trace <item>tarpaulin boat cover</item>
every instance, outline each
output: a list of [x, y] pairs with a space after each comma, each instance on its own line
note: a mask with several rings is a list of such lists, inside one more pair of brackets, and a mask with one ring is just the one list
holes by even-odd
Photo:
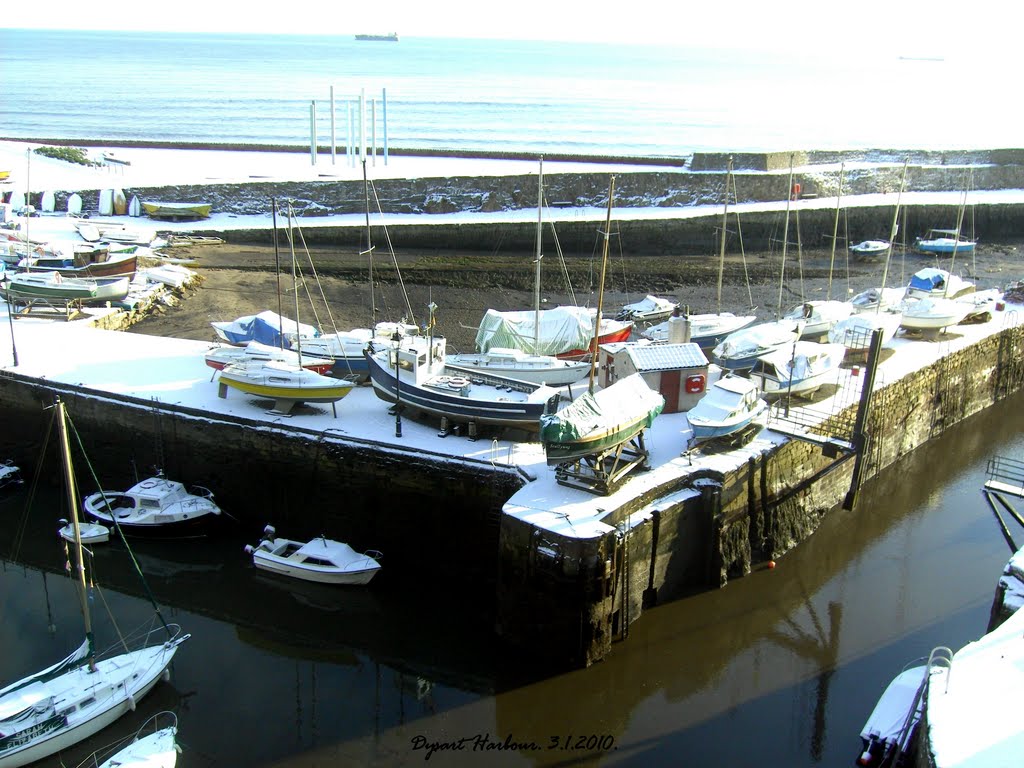
[[541, 417], [540, 438], [542, 442], [571, 442], [596, 431], [605, 430], [643, 418], [648, 428], [662, 411], [665, 402], [663, 396], [650, 388], [642, 376], [638, 373], [616, 381], [611, 385], [592, 394], [588, 392], [578, 397], [570, 404], [556, 413]]
[[561, 306], [540, 311], [539, 333], [535, 334], [537, 312], [531, 310], [503, 312], [489, 309], [480, 323], [476, 337], [476, 347], [479, 352], [486, 352], [494, 348], [514, 348], [541, 355], [554, 355], [574, 350], [589, 348], [594, 336], [595, 309], [575, 306]]
[[214, 325], [231, 344], [244, 345], [251, 341], [257, 341], [271, 346], [282, 347], [281, 332], [283, 328], [286, 349], [290, 346], [287, 340], [298, 332], [307, 337], [317, 337], [321, 334], [314, 326], [299, 323], [287, 318], [283, 318], [276, 313], [268, 310], [252, 316], [241, 317], [230, 323], [215, 323]]

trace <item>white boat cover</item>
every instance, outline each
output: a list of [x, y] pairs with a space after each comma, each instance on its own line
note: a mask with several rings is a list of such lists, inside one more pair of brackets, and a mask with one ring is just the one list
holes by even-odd
[[496, 347], [520, 349], [541, 355], [554, 355], [573, 350], [588, 348], [594, 336], [594, 320], [596, 309], [574, 306], [560, 306], [552, 309], [540, 311], [539, 333], [535, 334], [537, 312], [531, 310], [503, 312], [489, 309], [481, 321], [476, 337], [476, 346], [479, 352], [486, 352]]
[[670, 312], [679, 304], [671, 300], [650, 295], [647, 295], [644, 299], [637, 302], [623, 305], [619, 316], [628, 316], [637, 315], [642, 316], [657, 312]]
[[665, 402], [663, 396], [650, 388], [642, 376], [638, 373], [616, 381], [611, 385], [592, 394], [588, 392], [578, 397], [570, 404], [556, 413], [542, 416], [540, 436], [542, 442], [568, 442], [579, 439], [596, 431], [610, 429], [629, 423], [641, 416], [645, 417], [645, 426], [649, 427], [662, 411]]
[[286, 340], [298, 332], [305, 336], [315, 337], [320, 335], [319, 330], [313, 326], [296, 322], [290, 319], [281, 317], [277, 313], [267, 310], [256, 315], [244, 316], [230, 322], [211, 322], [214, 329], [224, 340], [237, 345], [244, 345], [253, 340], [273, 346], [280, 346], [282, 331]]

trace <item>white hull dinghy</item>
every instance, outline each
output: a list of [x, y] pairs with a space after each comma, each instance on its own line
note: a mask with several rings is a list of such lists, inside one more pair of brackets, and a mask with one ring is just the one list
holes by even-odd
[[367, 585], [381, 568], [379, 561], [382, 556], [379, 551], [369, 550], [364, 553], [358, 553], [347, 544], [321, 536], [304, 542], [276, 537], [276, 531], [273, 526], [267, 525], [264, 530], [264, 537], [257, 546], [247, 545], [244, 550], [253, 556], [253, 562], [257, 568], [281, 575], [325, 584], [348, 585]]
[[[109, 529], [102, 525], [97, 523], [79, 522], [79, 532], [81, 540], [83, 544], [89, 544], [104, 543], [109, 541]], [[64, 525], [58, 530], [59, 535], [66, 541], [73, 543], [75, 539], [74, 525], [63, 519], [59, 521]]]

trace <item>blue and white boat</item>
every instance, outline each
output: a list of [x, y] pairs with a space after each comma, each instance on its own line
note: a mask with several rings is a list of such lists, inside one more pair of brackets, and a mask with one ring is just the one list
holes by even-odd
[[915, 249], [923, 253], [936, 254], [971, 253], [976, 245], [976, 241], [966, 238], [956, 230], [940, 229], [931, 229], [926, 235], [915, 240]]
[[[253, 340], [274, 347], [288, 346], [287, 339], [299, 333], [304, 337], [314, 338], [320, 336], [320, 331], [313, 326], [282, 317], [276, 313], [268, 310], [255, 315], [244, 316], [230, 322], [218, 321], [210, 323], [219, 338], [226, 343], [243, 347]], [[317, 354], [310, 349], [310, 354]]]
[[712, 350], [713, 361], [721, 367], [731, 371], [742, 371], [751, 369], [758, 358], [784, 346], [791, 345], [801, 337], [803, 322], [790, 319], [758, 324], [744, 328], [728, 336]]
[[687, 418], [693, 433], [693, 439], [699, 441], [729, 436], [739, 432], [747, 427], [761, 414], [766, 410], [767, 404], [760, 398], [757, 384], [749, 379], [728, 374], [714, 383], [696, 406], [687, 413]]

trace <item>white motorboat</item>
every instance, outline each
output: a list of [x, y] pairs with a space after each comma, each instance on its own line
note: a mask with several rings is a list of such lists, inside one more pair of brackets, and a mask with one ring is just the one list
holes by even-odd
[[841, 344], [822, 344], [817, 342], [799, 341], [790, 348], [780, 348], [758, 359], [751, 370], [750, 379], [758, 383], [762, 391], [768, 395], [784, 395], [789, 394], [807, 396], [813, 394], [825, 384], [835, 384], [846, 352], [846, 347]]
[[790, 320], [782, 320], [774, 322], [763, 323], [742, 329], [726, 337], [712, 352], [715, 363], [729, 370], [749, 370], [758, 358], [781, 347], [791, 345], [800, 338], [801, 326], [799, 322]]
[[926, 298], [908, 298], [900, 305], [901, 314], [900, 327], [908, 330], [921, 331], [941, 330], [947, 327], [960, 324], [972, 310], [972, 306], [963, 302], [937, 297]]
[[976, 245], [976, 241], [965, 237], [957, 229], [931, 229], [926, 235], [915, 239], [915, 248], [923, 253], [944, 255], [957, 253], [966, 254], [972, 253]]
[[852, 309], [853, 313], [862, 313], [875, 312], [879, 310], [886, 310], [896, 306], [901, 302], [905, 294], [905, 289], [899, 288], [870, 288], [855, 295], [851, 300]]
[[[83, 544], [88, 544], [103, 543], [109, 541], [109, 529], [101, 524], [81, 521], [78, 524], [80, 538]], [[74, 524], [69, 522], [65, 518], [58, 521], [64, 524], [58, 530], [59, 535], [65, 540], [73, 543], [75, 540], [75, 535]]]
[[945, 270], [929, 267], [920, 270], [913, 275], [906, 289], [905, 298], [914, 298], [919, 297], [953, 299], [975, 290], [975, 285]]
[[[756, 315], [739, 316], [729, 312], [684, 315], [683, 319], [689, 322], [689, 341], [697, 344], [704, 350], [712, 349], [731, 334], [749, 326], [757, 320]], [[671, 341], [673, 318], [642, 330], [640, 336], [655, 342]]]
[[[87, 587], [86, 563], [80, 538], [76, 537], [71, 554], [85, 627], [85, 640], [77, 650], [59, 662], [0, 689], [0, 767], [18, 768], [54, 755], [94, 735], [130, 711], [164, 677], [177, 649], [189, 636], [180, 634], [180, 627], [165, 625], [168, 639], [102, 659], [95, 653]], [[55, 413], [59, 431], [68, 506], [77, 515], [77, 485], [73, 470], [64, 404], [58, 400]]]
[[923, 696], [927, 667], [922, 664], [908, 667], [891, 681], [866, 721], [861, 731], [862, 751], [856, 764], [868, 768], [899, 765], [897, 758], [911, 750], [923, 710]]
[[679, 302], [664, 298], [648, 295], [643, 299], [637, 302], [625, 304], [616, 315], [616, 320], [629, 320], [635, 323], [653, 323], [667, 319], [679, 306]]
[[16, 485], [21, 485], [23, 480], [20, 469], [11, 459], [9, 459], [0, 464], [0, 489]]
[[692, 430], [695, 441], [731, 436], [745, 429], [768, 407], [765, 401], [760, 398], [757, 384], [749, 379], [733, 375], [729, 375], [714, 382], [702, 399], [687, 414], [687, 419]]
[[850, 253], [862, 259], [869, 259], [878, 258], [885, 255], [889, 249], [890, 245], [889, 241], [879, 240], [866, 240], [849, 247]]
[[893, 338], [900, 324], [901, 314], [883, 311], [859, 313], [837, 323], [828, 333], [828, 339], [830, 343], [843, 345], [846, 349], [848, 354], [866, 352], [869, 348], [874, 331], [878, 330], [882, 332], [881, 344], [884, 344]]
[[380, 569], [381, 552], [374, 550], [358, 553], [347, 544], [321, 536], [305, 542], [277, 537], [275, 527], [267, 525], [264, 530], [264, 536], [257, 546], [247, 545], [244, 550], [253, 556], [254, 565], [260, 569], [282, 575], [314, 582], [342, 585], [367, 585]]
[[143, 480], [125, 491], [98, 491], [84, 498], [83, 507], [89, 515], [115, 530], [119, 530], [128, 535], [167, 537], [191, 537], [205, 535], [209, 526], [221, 516], [221, 509], [214, 501], [212, 491], [199, 485], [189, 490], [180, 482], [168, 480], [161, 472], [154, 476]]
[[563, 359], [547, 355], [533, 355], [518, 349], [506, 348], [492, 348], [487, 352], [446, 355], [446, 364], [453, 369], [463, 369], [468, 377], [481, 372], [551, 386], [565, 386], [578, 382], [587, 375], [590, 369], [590, 364], [584, 361]]
[[850, 316], [853, 311], [852, 303], [833, 300], [816, 300], [804, 302], [785, 314], [783, 319], [802, 323], [801, 339], [816, 339], [825, 336], [836, 323]]
[[[176, 740], [177, 730], [177, 717], [173, 712], [165, 711], [153, 716], [133, 735], [110, 748], [117, 751], [100, 764], [101, 755], [93, 755], [88, 762], [89, 767], [98, 764], [98, 768], [174, 768], [181, 749]], [[146, 734], [150, 727], [154, 727], [162, 722], [172, 723]], [[103, 754], [109, 754], [111, 750], [104, 750]]]

